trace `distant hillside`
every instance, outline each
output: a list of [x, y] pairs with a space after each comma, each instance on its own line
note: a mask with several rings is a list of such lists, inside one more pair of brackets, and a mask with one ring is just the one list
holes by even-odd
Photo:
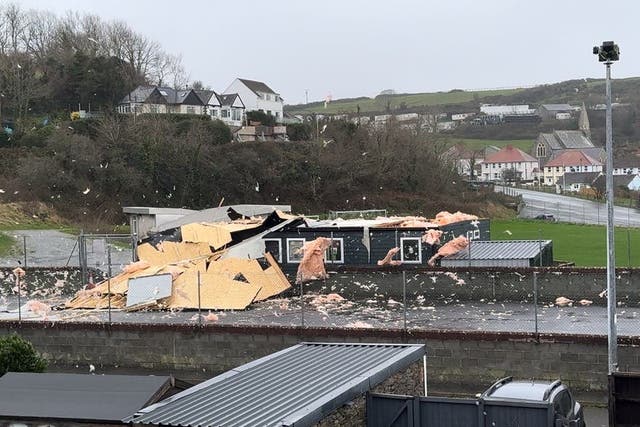
[[[334, 100], [325, 109], [323, 102], [285, 106], [286, 111], [293, 114], [305, 113], [342, 114], [356, 113], [359, 105], [361, 114], [392, 112], [396, 113], [413, 112], [436, 109], [445, 112], [461, 112], [477, 110], [481, 103], [529, 104], [534, 106], [544, 103], [567, 103], [578, 104], [585, 102], [588, 106], [604, 102], [605, 92], [603, 79], [578, 79], [528, 88], [475, 91], [454, 90], [447, 92], [382, 95], [372, 98], [364, 97]], [[640, 77], [625, 78], [612, 81], [612, 91], [615, 102], [640, 104]]]
[[448, 92], [405, 94], [379, 95], [374, 98], [363, 97], [334, 100], [324, 109], [324, 102], [318, 102], [285, 106], [285, 110], [293, 114], [317, 113], [332, 114], [356, 113], [359, 105], [361, 113], [383, 112], [388, 109], [394, 110], [410, 110], [416, 108], [450, 104], [461, 104], [476, 100], [479, 100], [500, 95], [511, 95], [519, 92], [524, 89], [501, 89], [481, 91], [466, 91], [455, 89]]

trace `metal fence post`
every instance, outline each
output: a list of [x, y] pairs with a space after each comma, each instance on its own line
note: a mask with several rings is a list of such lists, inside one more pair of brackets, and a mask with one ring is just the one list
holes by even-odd
[[137, 235], [138, 234], [134, 233], [131, 235], [132, 255], [132, 262], [136, 262], [137, 260]]
[[108, 279], [107, 283], [108, 287], [108, 321], [110, 325], [112, 323], [111, 304], [111, 289], [110, 284], [112, 272], [111, 269], [111, 250], [110, 245], [107, 238], [107, 250], [108, 272]]
[[21, 283], [19, 274], [16, 274], [16, 283], [18, 294], [18, 306], [19, 322], [21, 322]]
[[402, 270], [403, 290], [403, 320], [404, 330], [406, 334], [407, 328], [407, 309], [406, 305], [407, 301], [406, 294], [406, 270]]
[[26, 269], [27, 265], [27, 246], [26, 242], [27, 236], [25, 235], [23, 235], [23, 250], [24, 266]]
[[304, 308], [304, 301], [303, 288], [303, 284], [301, 280], [300, 285], [300, 294], [301, 314], [301, 327], [305, 328]]
[[538, 293], [537, 278], [538, 272], [533, 272], [533, 279], [534, 301], [534, 323], [535, 333], [536, 339], [539, 339], [538, 322], [538, 316], [537, 312], [538, 306]]
[[197, 279], [198, 299], [198, 321], [199, 327], [202, 327], [201, 303], [201, 273], [202, 272], [198, 271], [197, 275]]

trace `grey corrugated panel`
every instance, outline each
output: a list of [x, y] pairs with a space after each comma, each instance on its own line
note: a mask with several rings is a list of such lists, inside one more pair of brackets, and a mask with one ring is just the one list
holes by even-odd
[[303, 343], [233, 370], [199, 385], [194, 391], [190, 390], [142, 411], [126, 421], [142, 424], [197, 426], [246, 426], [263, 425], [267, 426], [286, 425], [304, 426], [313, 424], [339, 406], [417, 360], [425, 353], [424, 345], [316, 343]]
[[160, 274], [157, 275], [132, 278], [128, 280], [128, 288], [127, 293], [126, 306], [129, 307], [139, 304], [155, 301], [159, 299], [171, 296], [172, 288], [172, 274]]
[[548, 240], [541, 241], [537, 240], [531, 240], [525, 241], [521, 240], [515, 241], [477, 241], [475, 240], [470, 242], [470, 247], [453, 255], [443, 258], [442, 261], [449, 260], [469, 260], [470, 257], [472, 260], [489, 259], [530, 259], [537, 256], [541, 250], [552, 242]]
[[447, 260], [443, 259], [441, 263], [441, 267], [504, 267], [523, 268], [530, 267], [531, 263], [529, 259], [483, 259], [479, 260], [471, 259], [473, 260], [463, 259]]

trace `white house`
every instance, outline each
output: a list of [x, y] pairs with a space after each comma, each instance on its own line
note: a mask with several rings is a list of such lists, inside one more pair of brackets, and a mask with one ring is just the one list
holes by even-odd
[[559, 185], [566, 187], [562, 181], [565, 173], [584, 172], [603, 172], [603, 164], [598, 160], [594, 159], [581, 150], [564, 150], [554, 158], [546, 163], [543, 168], [543, 179], [542, 183], [545, 185]]
[[499, 181], [504, 179], [505, 171], [513, 171], [517, 179], [524, 180], [532, 180], [537, 170], [538, 164], [537, 159], [521, 150], [509, 145], [497, 152], [486, 156], [482, 164], [480, 180], [487, 181]]
[[231, 84], [222, 94], [237, 94], [241, 99], [247, 112], [250, 111], [260, 111], [274, 116], [277, 122], [282, 122], [283, 118], [283, 108], [284, 102], [280, 95], [272, 90], [269, 86], [262, 82], [244, 79], [236, 78]]

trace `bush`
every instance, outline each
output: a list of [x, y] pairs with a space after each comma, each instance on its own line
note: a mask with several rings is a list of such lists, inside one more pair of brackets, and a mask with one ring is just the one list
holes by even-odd
[[259, 122], [265, 126], [276, 126], [275, 117], [269, 114], [259, 111], [247, 111], [246, 115], [249, 122]]
[[287, 133], [290, 141], [309, 141], [312, 137], [312, 130], [310, 125], [305, 123], [296, 123], [287, 125]]
[[31, 343], [16, 334], [12, 334], [0, 338], [0, 376], [8, 372], [43, 372], [47, 366], [47, 362], [36, 351]]

